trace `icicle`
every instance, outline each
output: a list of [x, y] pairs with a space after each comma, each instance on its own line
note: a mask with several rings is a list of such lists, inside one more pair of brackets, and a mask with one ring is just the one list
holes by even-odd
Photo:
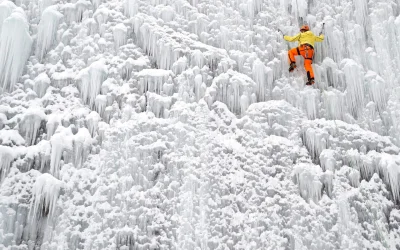
[[304, 108], [306, 112], [308, 119], [313, 120], [317, 118], [319, 114], [318, 115], [319, 105], [319, 91], [315, 89], [308, 89], [303, 91], [303, 102]]
[[309, 127], [304, 130], [302, 136], [304, 145], [307, 147], [313, 160], [317, 162], [319, 161], [319, 157], [322, 151], [327, 148], [327, 142], [329, 138], [329, 134], [326, 131]]
[[13, 12], [4, 22], [1, 30], [0, 41], [0, 86], [2, 86], [3, 90], [12, 90], [15, 83], [17, 82], [23, 71], [25, 64], [31, 53], [32, 39], [29, 34], [29, 28], [28, 23], [24, 14], [20, 12]]
[[199, 50], [195, 50], [192, 52], [191, 59], [191, 66], [193, 67], [198, 66], [196, 67], [202, 68], [205, 64], [205, 59], [203, 53]]
[[57, 113], [53, 113], [48, 116], [48, 120], [46, 125], [47, 135], [47, 140], [49, 140], [56, 131], [58, 127], [61, 123], [61, 115]]
[[321, 167], [324, 172], [328, 170], [334, 173], [336, 169], [337, 165], [336, 155], [336, 151], [335, 151], [331, 149], [324, 149], [319, 156], [320, 162]]
[[362, 72], [362, 68], [354, 61], [350, 59], [346, 59], [341, 63], [344, 64], [343, 68], [344, 70], [347, 88], [346, 90], [347, 102], [350, 112], [356, 120], [359, 117], [365, 104], [364, 101], [364, 76]]
[[41, 74], [37, 76], [34, 80], [34, 84], [33, 89], [36, 93], [39, 98], [42, 98], [45, 94], [47, 89], [50, 85], [51, 84], [51, 80], [50, 79], [46, 73], [41, 73]]
[[167, 118], [169, 113], [169, 110], [172, 104], [172, 98], [170, 97], [163, 97], [154, 93], [148, 92], [147, 94], [147, 98], [148, 102], [147, 109], [154, 113], [155, 117], [162, 118]]
[[51, 158], [51, 145], [49, 141], [43, 140], [36, 145], [32, 147], [36, 147], [35, 161], [35, 166], [38, 167], [40, 166], [40, 172], [49, 171]]
[[400, 201], [400, 157], [396, 156], [389, 155], [385, 153], [381, 155], [381, 159], [379, 163], [379, 167], [382, 173], [387, 184], [390, 185], [392, 194], [393, 194], [393, 199], [396, 203]]
[[115, 102], [111, 105], [113, 106], [108, 106], [105, 110], [103, 117], [104, 121], [108, 123], [114, 118], [116, 119], [120, 118], [120, 116], [121, 112], [117, 103]]
[[379, 76], [374, 72], [370, 71], [369, 70], [365, 76], [369, 90], [369, 94], [371, 99], [377, 106], [378, 111], [381, 113], [385, 110], [387, 103], [386, 89], [386, 85], [384, 79]]
[[253, 79], [257, 84], [257, 93], [256, 91], [258, 101], [262, 102], [266, 100], [266, 86], [267, 88], [266, 79], [266, 68], [264, 64], [258, 59], [253, 63], [252, 73]]
[[78, 0], [76, 3], [76, 20], [77, 22], [81, 22], [82, 21], [84, 16], [83, 16], [85, 11], [90, 9], [91, 7], [91, 3], [89, 1], [85, 0]]
[[8, 18], [17, 7], [16, 6], [12, 1], [2, 1], [0, 4], [0, 33], [1, 35], [1, 30], [4, 22], [6, 18]]
[[125, 15], [132, 18], [133, 17], [138, 13], [139, 9], [139, 1], [137, 0], [125, 0], [125, 6], [124, 11], [125, 9]]
[[97, 95], [95, 101], [95, 109], [102, 118], [104, 113], [106, 106], [107, 108], [107, 96], [105, 95]]
[[99, 121], [99, 131], [98, 129], [99, 136], [99, 144], [101, 144], [105, 139], [105, 132], [109, 129], [110, 125], [105, 122], [101, 121], [100, 123]]
[[205, 99], [209, 104], [215, 101], [220, 101], [224, 103], [229, 107], [230, 111], [235, 113], [240, 114], [241, 110], [241, 106], [240, 99], [243, 94], [246, 90], [249, 96], [256, 92], [256, 83], [252, 79], [247, 76], [232, 70], [228, 70], [228, 72], [220, 75], [214, 79], [212, 85], [206, 90]]
[[64, 16], [59, 12], [57, 11], [56, 6], [52, 6], [45, 9], [42, 15], [41, 20], [38, 26], [37, 44], [36, 49], [36, 54], [39, 60], [42, 61], [44, 56], [55, 42], [59, 24], [61, 19]]
[[31, 108], [26, 111], [26, 112], [21, 120], [19, 124], [19, 131], [21, 135], [23, 135], [28, 145], [32, 145], [36, 142], [38, 133], [41, 126], [42, 121], [46, 121], [46, 119], [47, 119], [45, 114], [41, 109], [37, 108]]
[[348, 173], [348, 178], [350, 182], [350, 185], [357, 188], [360, 184], [360, 180], [361, 178], [359, 170], [355, 169], [351, 169], [349, 175]]
[[327, 195], [331, 198], [332, 198], [333, 192], [333, 184], [334, 174], [329, 170], [327, 170], [327, 171], [321, 174], [320, 179], [321, 183], [323, 183], [323, 187]]
[[302, 20], [305, 18], [306, 18], [308, 11], [308, 2], [305, 0], [292, 0], [291, 4], [292, 6], [292, 12], [298, 21], [298, 18], [301, 18]]
[[136, 234], [133, 229], [127, 226], [125, 226], [125, 227], [119, 230], [116, 236], [116, 248], [119, 249], [125, 249], [123, 248], [131, 249], [135, 245], [137, 241], [135, 238], [135, 234]]
[[66, 128], [59, 126], [56, 132], [51, 138], [50, 142], [52, 147], [51, 151], [51, 155], [50, 172], [53, 176], [58, 177], [59, 174], [61, 158], [63, 157], [64, 151], [72, 151], [73, 146], [72, 145], [72, 141], [73, 135], [70, 127]]
[[170, 76], [174, 76], [172, 72], [173, 71], [168, 70], [156, 69], [145, 69], [135, 74], [139, 79], [140, 93], [145, 93], [148, 91], [160, 94], [163, 87], [163, 84], [168, 80]]
[[11, 164], [14, 160], [15, 156], [15, 154], [14, 150], [10, 147], [8, 147], [0, 145], [0, 183], [3, 182], [3, 181], [7, 175], [11, 166]]
[[246, 111], [250, 105], [250, 97], [249, 99], [248, 94], [246, 90], [241, 96], [240, 99], [241, 110], [241, 114], [245, 114]]
[[39, 5], [39, 8], [41, 13], [43, 13], [47, 7], [48, 7], [54, 4], [54, 0], [40, 0], [38, 1]]
[[336, 89], [332, 89], [332, 91], [324, 91], [322, 97], [326, 113], [326, 117], [327, 119], [336, 120], [343, 120], [346, 112], [345, 97], [343, 93]]
[[52, 175], [46, 173], [38, 176], [35, 183], [33, 186], [32, 194], [33, 196], [31, 204], [30, 213], [30, 219], [31, 223], [35, 225], [41, 218], [46, 217], [52, 217], [54, 213], [57, 201], [61, 190], [64, 186], [63, 182], [53, 177]]
[[98, 125], [101, 120], [101, 118], [99, 114], [97, 112], [93, 111], [86, 117], [86, 120], [87, 126], [92, 137], [94, 137], [97, 133], [98, 129]]
[[203, 82], [202, 75], [199, 74], [195, 76], [194, 81], [195, 81], [194, 92], [196, 96], [196, 101], [198, 101], [202, 98], [204, 97], [206, 89], [207, 88], [205, 83]]
[[181, 57], [173, 64], [172, 69], [173, 73], [176, 75], [178, 75], [185, 71], [187, 67], [187, 58], [185, 57]]
[[73, 144], [73, 162], [76, 168], [80, 168], [86, 160], [90, 152], [92, 143], [93, 142], [92, 138], [88, 129], [84, 128], [80, 128], [78, 132], [74, 135]]
[[127, 27], [122, 23], [120, 23], [116, 25], [113, 30], [114, 41], [116, 49], [117, 49], [121, 46], [126, 44], [127, 40]]
[[366, 1], [362, 0], [353, 0], [354, 4], [354, 13], [358, 24], [365, 28], [367, 24], [368, 12], [368, 4]]
[[300, 194], [307, 202], [311, 200], [316, 203], [321, 199], [322, 195], [322, 188], [323, 186], [320, 180], [321, 171], [320, 167], [315, 165], [302, 163], [294, 167], [294, 180], [296, 184], [298, 184]]
[[62, 7], [62, 11], [63, 11], [66, 22], [70, 24], [74, 22], [78, 22], [78, 18], [77, 13], [78, 13], [76, 8], [76, 4], [70, 3], [65, 3]]
[[102, 84], [106, 79], [108, 74], [108, 70], [103, 60], [99, 60], [99, 61], [92, 63], [91, 66], [81, 71], [78, 77], [81, 81], [80, 89], [83, 100], [87, 104], [92, 108], [94, 108], [96, 96], [100, 93], [100, 91]]

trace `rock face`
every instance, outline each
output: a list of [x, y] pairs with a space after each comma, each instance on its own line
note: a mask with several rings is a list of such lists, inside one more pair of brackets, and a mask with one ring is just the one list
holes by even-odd
[[[3, 0], [0, 4], [0, 249], [333, 249], [400, 249], [400, 73], [398, 65], [400, 58], [400, 1], [374, 0], [267, 1], [147, 0], [11, 1]], [[315, 46], [314, 68], [317, 85], [305, 88], [306, 76], [299, 57], [297, 70], [290, 75], [287, 71], [287, 46], [278, 29], [289, 35], [297, 34], [299, 25], [308, 24], [316, 35], [323, 29], [325, 40]]]

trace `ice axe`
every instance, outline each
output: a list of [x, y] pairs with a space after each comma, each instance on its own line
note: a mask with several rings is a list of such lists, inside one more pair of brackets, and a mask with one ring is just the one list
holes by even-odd
[[282, 35], [283, 37], [284, 35], [284, 34], [279, 28], [278, 30]]
[[325, 23], [323, 23], [323, 26], [321, 30], [320, 35], [324, 32]]

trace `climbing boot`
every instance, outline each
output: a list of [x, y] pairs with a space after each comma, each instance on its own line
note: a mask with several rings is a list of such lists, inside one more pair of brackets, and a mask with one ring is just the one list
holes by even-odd
[[292, 72], [296, 67], [296, 63], [294, 62], [293, 61], [290, 65], [289, 70], [289, 72]]
[[307, 85], [313, 85], [315, 83], [314, 79], [310, 79], [306, 84]]

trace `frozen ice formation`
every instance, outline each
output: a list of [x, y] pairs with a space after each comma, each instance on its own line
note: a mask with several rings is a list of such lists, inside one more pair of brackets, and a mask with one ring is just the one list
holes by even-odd
[[64, 16], [53, 7], [48, 7], [43, 11], [42, 15], [41, 20], [38, 26], [38, 35], [36, 49], [36, 54], [41, 62], [50, 48], [55, 42], [59, 25], [60, 19]]
[[[0, 249], [311, 249], [400, 249], [400, 73], [398, 65], [400, 58], [400, 1], [374, 0], [309, 1], [303, 0], [220, 0], [77, 0], [71, 1], [49, 0], [0, 0]], [[324, 33], [324, 42], [316, 44], [314, 58], [315, 86], [305, 87], [306, 75], [300, 57], [294, 73], [288, 73], [287, 51], [298, 44], [284, 42], [278, 30], [293, 36], [301, 24], [308, 24], [315, 34]]]
[[0, 40], [0, 85], [3, 90], [12, 90], [14, 86], [17, 82], [23, 71], [27, 60], [31, 53], [32, 39], [29, 33], [29, 27], [24, 11], [17, 7], [3, 22], [1, 27]]

